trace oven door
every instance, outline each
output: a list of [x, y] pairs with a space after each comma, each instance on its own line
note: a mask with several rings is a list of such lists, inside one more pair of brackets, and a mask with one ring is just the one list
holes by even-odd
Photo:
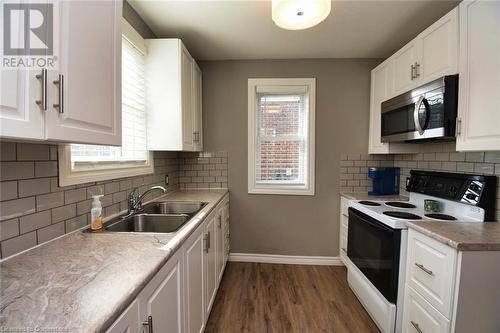
[[365, 276], [380, 292], [388, 301], [395, 304], [397, 299], [401, 235], [401, 230], [397, 229], [393, 229], [365, 214], [353, 208], [349, 208], [348, 243], [347, 254], [352, 263], [356, 265]]

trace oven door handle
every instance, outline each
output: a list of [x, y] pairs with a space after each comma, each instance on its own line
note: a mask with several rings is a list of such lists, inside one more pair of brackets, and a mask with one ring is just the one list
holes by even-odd
[[[426, 100], [424, 95], [421, 95], [415, 105], [414, 114], [414, 121], [415, 127], [419, 134], [423, 135], [425, 131], [425, 127], [427, 126], [429, 110], [429, 106], [427, 100]], [[426, 122], [423, 127], [420, 123], [419, 118], [419, 110], [423, 103], [425, 105], [424, 106], [426, 114]]]
[[349, 207], [348, 212], [349, 216], [353, 215], [354, 216], [358, 219], [380, 230], [382, 230], [389, 233], [393, 233], [394, 229], [371, 217], [351, 207]]

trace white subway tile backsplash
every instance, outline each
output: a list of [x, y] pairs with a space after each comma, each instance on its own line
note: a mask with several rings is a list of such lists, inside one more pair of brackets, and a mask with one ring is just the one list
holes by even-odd
[[467, 152], [466, 155], [466, 161], [471, 162], [483, 162], [484, 160], [484, 153], [482, 152]]
[[0, 222], [0, 241], [14, 237], [18, 235], [19, 235], [19, 219], [15, 218], [15, 219], [8, 220], [6, 221]]
[[1, 248], [2, 258], [4, 258], [28, 249], [37, 245], [36, 231], [32, 231], [32, 232], [2, 241], [0, 244]]
[[65, 220], [76, 216], [76, 210], [77, 212], [76, 206], [78, 205], [74, 204], [69, 204], [71, 205], [68, 205], [52, 209], [52, 223], [63, 221]]
[[36, 144], [26, 143], [17, 143], [17, 160], [20, 161], [27, 160], [31, 161], [44, 160], [49, 160], [49, 146], [47, 145]]
[[18, 182], [19, 186], [19, 197], [23, 197], [32, 196], [36, 195], [41, 194], [49, 193], [51, 188], [50, 178], [34, 178], [36, 179], [21, 180]]
[[53, 224], [44, 228], [38, 229], [37, 232], [37, 239], [38, 243], [43, 243], [55, 238], [61, 236], [65, 234], [65, 223], [63, 222], [58, 222], [60, 223]]
[[10, 200], [15, 199], [18, 197], [18, 185], [17, 181], [8, 181], [6, 182], [1, 182], [0, 185], [0, 201]]
[[36, 198], [36, 205], [37, 211], [40, 211], [52, 208], [58, 207], [64, 205], [64, 192], [54, 192], [56, 193], [51, 193], [42, 195], [38, 195]]
[[35, 211], [35, 197], [30, 197], [28, 198], [19, 199], [13, 200], [0, 202], [0, 221], [10, 219], [24, 215], [34, 213]]
[[2, 162], [0, 165], [0, 181], [10, 180], [14, 180], [25, 179], [34, 177], [34, 162]]
[[38, 177], [54, 177], [58, 176], [57, 171], [57, 161], [44, 161], [40, 162], [35, 162], [35, 176]]
[[[169, 174], [169, 190], [176, 189], [178, 185], [179, 152], [154, 152], [155, 173], [151, 175], [119, 179], [114, 181], [93, 182], [63, 187], [59, 187], [57, 169], [57, 146], [53, 145], [1, 142], [0, 183], [0, 237], [0, 247], [3, 251], [2, 258], [63, 234], [82, 227], [88, 224], [91, 202], [90, 197], [94, 194], [104, 194], [106, 188], [108, 194], [102, 198], [105, 216], [126, 210], [127, 206], [126, 197], [133, 185], [138, 186], [145, 184], [140, 188], [141, 192], [153, 185], [164, 185], [165, 174]], [[217, 156], [221, 163], [227, 155]]]
[[1, 142], [0, 145], [0, 161], [15, 161], [16, 159], [16, 143], [14, 142]]
[[42, 211], [44, 212], [37, 213], [30, 215], [24, 216], [20, 218], [20, 233], [23, 234], [30, 231], [38, 229], [51, 224], [51, 211]]

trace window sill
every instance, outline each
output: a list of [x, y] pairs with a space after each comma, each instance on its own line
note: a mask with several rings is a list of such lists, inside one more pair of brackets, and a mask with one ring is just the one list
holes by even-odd
[[116, 179], [136, 176], [150, 174], [154, 173], [153, 153], [150, 151], [148, 161], [143, 164], [134, 166], [123, 166], [111, 169], [110, 170], [108, 162], [106, 168], [98, 168], [88, 169], [82, 168], [79, 170], [73, 170], [71, 166], [71, 153], [69, 145], [61, 145], [58, 150], [59, 154], [59, 186], [65, 186], [74, 185], [92, 182]]
[[316, 191], [312, 188], [302, 186], [298, 187], [286, 186], [267, 186], [265, 187], [248, 187], [248, 194], [252, 194], [275, 195], [286, 195], [307, 196], [314, 196]]

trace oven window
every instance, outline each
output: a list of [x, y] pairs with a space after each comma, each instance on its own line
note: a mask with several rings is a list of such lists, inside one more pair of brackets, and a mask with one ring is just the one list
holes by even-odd
[[349, 207], [348, 246], [347, 254], [349, 258], [381, 293], [389, 302], [396, 303], [398, 283], [401, 231], [387, 226], [363, 213]]

